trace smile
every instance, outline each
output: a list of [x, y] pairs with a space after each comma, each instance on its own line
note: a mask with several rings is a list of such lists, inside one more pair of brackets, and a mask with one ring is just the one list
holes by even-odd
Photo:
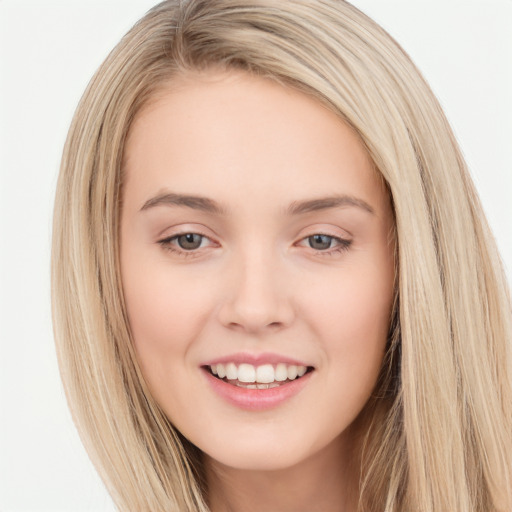
[[279, 361], [278, 356], [264, 355], [254, 358], [253, 364], [246, 362], [251, 357], [241, 356], [232, 360], [213, 361], [201, 367], [209, 385], [216, 395], [237, 408], [252, 411], [261, 411], [271, 409], [279, 406], [290, 400], [301, 392], [307, 385], [315, 371], [314, 367], [304, 365], [294, 361], [285, 362]]
[[243, 363], [238, 365], [234, 362], [230, 362], [225, 364], [219, 364], [209, 365], [208, 367], [212, 375], [216, 376], [229, 384], [248, 389], [268, 389], [280, 386], [295, 380], [305, 375], [309, 369], [306, 366], [281, 363], [275, 365], [267, 364], [256, 366], [251, 364]]

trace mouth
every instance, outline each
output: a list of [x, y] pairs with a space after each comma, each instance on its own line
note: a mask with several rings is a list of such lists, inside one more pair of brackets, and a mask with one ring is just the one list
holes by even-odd
[[238, 364], [234, 362], [229, 362], [203, 366], [203, 368], [215, 378], [236, 387], [248, 389], [257, 389], [262, 390], [266, 389], [277, 388], [301, 379], [307, 374], [312, 372], [314, 368], [310, 366], [297, 365], [284, 363], [256, 365], [244, 363]]

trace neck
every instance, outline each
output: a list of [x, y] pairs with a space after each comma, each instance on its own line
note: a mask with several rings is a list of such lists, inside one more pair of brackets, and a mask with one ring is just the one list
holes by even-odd
[[311, 512], [315, 511], [330, 512], [356, 512], [357, 506], [359, 471], [359, 464], [354, 461], [352, 443], [344, 442], [341, 436], [319, 452], [291, 467], [282, 469], [262, 470], [251, 470], [228, 467], [206, 456], [205, 461], [209, 504], [211, 512], [260, 512], [264, 510], [278, 510], [282, 512]]

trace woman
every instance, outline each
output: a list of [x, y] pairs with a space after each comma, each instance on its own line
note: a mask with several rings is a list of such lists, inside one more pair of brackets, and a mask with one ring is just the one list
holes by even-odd
[[503, 511], [512, 509], [510, 302], [497, 252], [457, 145], [438, 103], [408, 57], [382, 29], [350, 5], [339, 1], [223, 1], [163, 2], [144, 17], [117, 46], [92, 81], [76, 113], [65, 150], [56, 201], [53, 256], [54, 318], [61, 369], [73, 415], [89, 452], [120, 510], [418, 510]]

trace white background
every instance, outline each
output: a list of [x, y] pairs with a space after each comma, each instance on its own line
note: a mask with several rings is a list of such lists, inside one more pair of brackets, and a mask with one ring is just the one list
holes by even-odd
[[[90, 77], [109, 51], [133, 23], [153, 4], [153, 0], [0, 0], [0, 407], [0, 512], [37, 511], [113, 511], [114, 507], [83, 450], [67, 410], [58, 374], [50, 323], [49, 262], [52, 203], [62, 146], [75, 107]], [[512, 95], [512, 8], [512, 0], [354, 0], [354, 4], [376, 19], [405, 47], [429, 81], [445, 109], [463, 149], [503, 255], [508, 274], [512, 276]]]

